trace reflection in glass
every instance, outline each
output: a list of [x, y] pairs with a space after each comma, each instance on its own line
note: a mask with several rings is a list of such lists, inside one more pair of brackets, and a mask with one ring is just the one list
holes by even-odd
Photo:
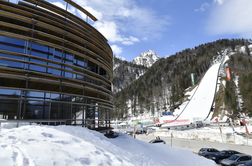
[[89, 128], [93, 129], [95, 124], [95, 108], [93, 107], [87, 106], [86, 117], [85, 119], [88, 120], [86, 122], [86, 126]]
[[34, 65], [31, 64], [30, 66], [30, 70], [32, 70], [42, 72], [46, 72], [46, 67], [45, 67]]
[[35, 59], [32, 59], [29, 61], [34, 62], [41, 64], [47, 64], [47, 62]]
[[19, 105], [20, 101], [18, 100], [14, 100], [10, 98], [20, 98], [20, 95], [21, 91], [19, 90], [1, 89], [0, 90], [0, 97], [5, 99], [1, 99], [0, 102], [0, 119], [17, 119], [18, 117], [19, 108], [20, 104]]
[[[25, 53], [26, 40], [25, 42], [25, 40], [22, 40], [14, 38], [9, 37], [1, 35], [0, 36], [0, 48], [3, 50], [11, 51], [21, 53]], [[3, 41], [5, 42], [2, 42]]]
[[59, 76], [61, 76], [61, 71], [59, 70], [53, 69], [53, 74]]
[[51, 110], [50, 119], [59, 119], [59, 105], [61, 104], [57, 103], [51, 103]]
[[60, 95], [59, 94], [55, 94], [51, 93], [51, 100], [58, 101], [59, 101], [60, 97]]
[[62, 51], [58, 49], [55, 49], [54, 56], [54, 60], [57, 61], [61, 62], [62, 56]]
[[17, 90], [7, 89], [0, 89], [0, 97], [7, 97], [16, 98], [20, 98], [18, 97], [13, 97], [16, 96], [20, 96], [21, 92], [21, 90]]
[[26, 104], [27, 110], [26, 115], [26, 119], [48, 119], [49, 117], [49, 102], [28, 102], [30, 103]]
[[70, 102], [71, 102], [72, 98], [71, 96], [67, 95], [61, 95], [61, 101]]
[[73, 61], [73, 54], [67, 52], [66, 51], [63, 55], [64, 60], [71, 61]]
[[61, 106], [61, 117], [59, 118], [64, 119], [71, 119], [71, 104], [62, 103]]
[[81, 105], [73, 105], [73, 110], [71, 111], [75, 114], [72, 114], [74, 120], [75, 118], [76, 120], [76, 124], [83, 124], [83, 122], [84, 124], [83, 119], [85, 119], [85, 115], [83, 115], [83, 112], [85, 112], [85, 106]]
[[27, 41], [19, 39], [18, 39], [6, 36], [0, 35], [0, 41], [4, 41], [5, 43], [14, 44], [20, 46], [25, 46], [25, 42]]

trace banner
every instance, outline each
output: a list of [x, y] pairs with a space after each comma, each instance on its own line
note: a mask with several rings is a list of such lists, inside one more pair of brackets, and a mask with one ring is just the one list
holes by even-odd
[[222, 131], [217, 118], [215, 120], [217, 123], [219, 127], [221, 134], [222, 132]]
[[246, 125], [245, 120], [246, 119], [242, 119], [243, 124], [244, 123], [247, 135], [249, 135], [249, 132]]
[[229, 68], [226, 68], [226, 73], [228, 81], [231, 79]]
[[194, 73], [191, 73], [192, 85], [196, 85], [194, 83]]
[[234, 133], [235, 131], [232, 120], [233, 119], [229, 118], [233, 131]]
[[113, 83], [111, 83], [111, 91], [113, 94]]

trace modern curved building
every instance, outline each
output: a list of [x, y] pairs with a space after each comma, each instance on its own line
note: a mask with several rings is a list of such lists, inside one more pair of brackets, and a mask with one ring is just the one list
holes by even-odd
[[[69, 125], [82, 125], [93, 129], [98, 128], [109, 127], [110, 121], [110, 112], [113, 108], [113, 95], [111, 87], [113, 78], [113, 53], [105, 37], [90, 24], [69, 12], [43, 0], [29, 0], [19, 1], [17, 4], [6, 1], [0, 0], [0, 119], [14, 120], [19, 121], [33, 121], [52, 124], [64, 121]], [[92, 21], [98, 21], [95, 17], [77, 4], [70, 0], [66, 0], [66, 9], [70, 4], [85, 13]]]

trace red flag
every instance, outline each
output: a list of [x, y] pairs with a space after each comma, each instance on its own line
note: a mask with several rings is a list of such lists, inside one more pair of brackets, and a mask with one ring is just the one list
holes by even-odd
[[222, 131], [217, 118], [215, 120], [217, 123], [219, 127], [221, 134], [222, 132]]
[[229, 68], [226, 68], [226, 73], [228, 81], [231, 79], [230, 72]]
[[243, 124], [244, 123], [247, 135], [248, 133], [249, 135], [249, 132], [245, 122], [245, 119], [242, 119]]

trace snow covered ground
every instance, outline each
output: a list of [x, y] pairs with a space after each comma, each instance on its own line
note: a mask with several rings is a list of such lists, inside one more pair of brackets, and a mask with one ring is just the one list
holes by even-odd
[[77, 166], [84, 165], [101, 166], [105, 165], [118, 166], [161, 166], [165, 165], [174, 166], [216, 166], [216, 164], [212, 161], [199, 156], [188, 150], [183, 150], [177, 147], [173, 147], [162, 144], [150, 144], [133, 138], [127, 135], [120, 133], [119, 137], [112, 139], [106, 138], [103, 134], [80, 127], [68, 126], [48, 126], [28, 125], [17, 128], [6, 127], [0, 127], [0, 165], [7, 166], [11, 165], [20, 166], [59, 166], [72, 165]]
[[[235, 133], [233, 132], [232, 127], [221, 127], [222, 131], [222, 134], [221, 134], [218, 126], [214, 126], [216, 127], [206, 127], [198, 129], [193, 129], [181, 131], [175, 130], [155, 130], [157, 131], [151, 134], [152, 135], [157, 136], [161, 136], [170, 137], [171, 133], [172, 133], [174, 138], [180, 138], [194, 140], [206, 141], [224, 143], [229, 143], [239, 145], [246, 145], [252, 146], [252, 137], [246, 137], [245, 131], [245, 126], [243, 126], [235, 127]], [[252, 134], [252, 126], [247, 126], [250, 133], [251, 132]]]

